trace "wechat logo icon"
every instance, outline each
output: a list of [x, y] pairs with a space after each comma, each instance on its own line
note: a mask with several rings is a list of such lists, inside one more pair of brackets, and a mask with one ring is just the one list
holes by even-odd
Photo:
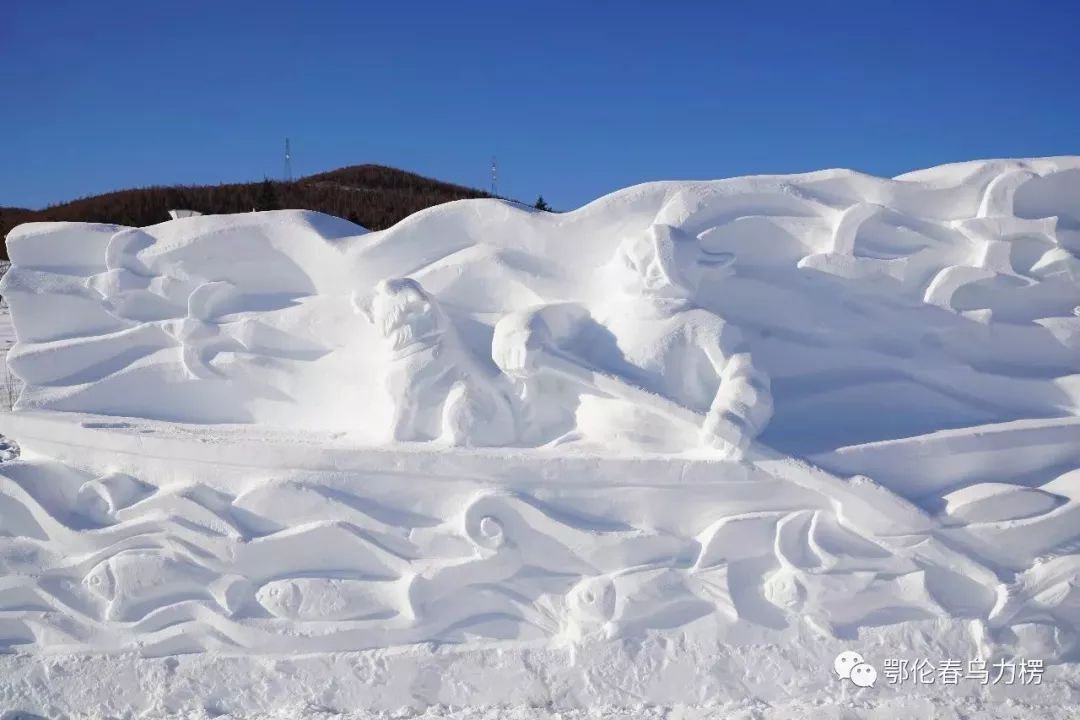
[[859, 653], [851, 651], [843, 651], [834, 659], [834, 671], [841, 680], [848, 680], [860, 688], [873, 687], [877, 679], [877, 671], [873, 666], [867, 663]]

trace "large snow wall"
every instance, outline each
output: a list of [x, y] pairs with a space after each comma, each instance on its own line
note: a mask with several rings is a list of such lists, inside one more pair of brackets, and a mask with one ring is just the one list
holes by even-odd
[[[1063, 668], [1077, 656], [1080, 490], [1080, 158], [1053, 158], [950, 165], [889, 180], [846, 171], [638, 185], [566, 214], [535, 213], [497, 200], [465, 201], [426, 210], [379, 234], [315, 213], [296, 211], [182, 218], [144, 229], [67, 223], [22, 225], [7, 237], [13, 265], [1, 285], [19, 337], [8, 364], [24, 385], [14, 413], [0, 416], [0, 431], [21, 441], [23, 460], [0, 467], [0, 637], [5, 647], [30, 656], [130, 652], [137, 661], [210, 651], [242, 656], [349, 652], [377, 676], [356, 701], [389, 707], [420, 697], [426, 702], [676, 701], [778, 695], [827, 686], [832, 655], [853, 644], [880, 655], [1031, 656]], [[698, 346], [721, 353], [716, 397], [682, 381]], [[540, 321], [553, 344], [564, 324], [595, 329], [569, 338], [552, 360], [512, 341]], [[662, 275], [664, 293], [639, 306], [618, 297], [611, 273], [630, 269], [649, 291]], [[559, 403], [590, 388], [631, 411], [606, 414], [591, 400], [558, 417]], [[551, 393], [522, 393], [522, 373], [549, 361]], [[747, 432], [741, 445], [709, 422], [719, 408]], [[258, 694], [253, 665], [229, 681]], [[584, 375], [565, 366], [567, 356], [592, 360]], [[521, 428], [567, 430], [552, 439]], [[677, 307], [654, 317], [631, 308]], [[433, 400], [443, 415], [420, 417]]]

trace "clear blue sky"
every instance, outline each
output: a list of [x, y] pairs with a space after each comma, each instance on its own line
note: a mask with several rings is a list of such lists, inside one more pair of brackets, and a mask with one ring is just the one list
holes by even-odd
[[296, 176], [369, 161], [392, 165], [448, 180], [487, 188], [490, 156], [499, 156], [501, 193], [531, 201], [539, 193], [564, 210], [629, 184], [656, 179], [716, 178], [744, 174], [849, 167], [884, 175], [960, 159], [1080, 153], [1080, 1], [963, 0], [753, 2], [552, 0], [540, 2], [276, 2], [0, 0], [0, 83], [5, 101], [0, 113], [0, 205], [37, 207], [99, 192], [141, 185], [238, 181], [281, 176], [283, 138], [292, 138]]

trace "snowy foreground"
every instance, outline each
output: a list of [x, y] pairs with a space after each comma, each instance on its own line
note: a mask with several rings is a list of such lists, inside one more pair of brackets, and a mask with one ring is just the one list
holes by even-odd
[[13, 264], [0, 284], [18, 339], [7, 358], [22, 394], [0, 428], [22, 448], [22, 458], [0, 465], [0, 666], [0, 710], [62, 716], [569, 718], [1068, 718], [1080, 713], [1080, 157], [948, 165], [888, 180], [843, 171], [634, 186], [567, 214], [536, 213], [496, 200], [462, 201], [423, 211], [380, 233], [304, 210], [183, 218], [142, 229], [59, 223], [21, 225], [6, 238]]

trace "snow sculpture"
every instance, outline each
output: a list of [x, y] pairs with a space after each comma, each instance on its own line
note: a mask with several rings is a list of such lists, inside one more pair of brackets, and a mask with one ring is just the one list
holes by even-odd
[[236, 298], [236, 289], [233, 283], [207, 280], [187, 273], [182, 268], [168, 267], [161, 271], [152, 270], [139, 256], [139, 252], [154, 247], [155, 239], [141, 230], [129, 229], [116, 233], [109, 242], [105, 254], [106, 270], [87, 279], [85, 287], [97, 292], [106, 311], [123, 324], [146, 323], [141, 329], [145, 337], [131, 344], [151, 343], [158, 349], [178, 345], [185, 373], [192, 379], [212, 379], [221, 375], [211, 362], [220, 353], [238, 350], [244, 348], [236, 339], [223, 334], [215, 320]]
[[94, 566], [84, 579], [83, 584], [90, 593], [105, 604], [104, 617], [109, 620], [137, 620], [156, 607], [166, 604], [177, 596], [206, 596], [228, 613], [234, 613], [250, 594], [249, 583], [243, 578], [229, 575], [219, 576], [202, 566], [157, 550], [122, 550]]
[[604, 273], [616, 281], [622, 293], [592, 309], [573, 303], [550, 304], [513, 314], [500, 321], [494, 330], [493, 357], [504, 372], [518, 380], [521, 399], [526, 409], [525, 434], [533, 442], [579, 440], [608, 445], [631, 445], [677, 451], [700, 443], [717, 449], [725, 457], [738, 459], [767, 423], [772, 412], [769, 378], [754, 365], [738, 330], [714, 314], [693, 305], [702, 263], [708, 262], [696, 240], [674, 227], [654, 224], [642, 233], [625, 239]]
[[605, 627], [615, 617], [617, 598], [615, 586], [610, 577], [602, 575], [585, 577], [571, 589], [566, 598], [565, 627], [566, 634], [576, 641], [603, 632]]
[[[976, 163], [883, 180], [845, 171], [633, 187], [568, 214], [534, 213], [493, 199], [447, 204], [375, 233], [315, 212], [289, 211], [184, 218], [141, 229], [76, 223], [26, 224], [7, 236], [11, 265], [0, 286], [17, 334], [7, 362], [22, 387], [14, 413], [0, 413], [0, 433], [18, 439], [25, 455], [0, 467], [0, 665], [15, 703], [39, 687], [44, 657], [52, 695], [77, 703], [100, 677], [160, 677], [161, 657], [188, 698], [216, 682], [271, 703], [325, 686], [368, 692], [327, 702], [394, 709], [415, 701], [467, 704], [469, 688], [484, 687], [484, 702], [541, 704], [572, 691], [588, 702], [667, 702], [686, 687], [723, 702], [771, 683], [778, 667], [815, 668], [852, 644], [900, 650], [909, 657], [1017, 657], [1074, 660], [1080, 640], [1080, 291], [1080, 157]], [[735, 257], [739, 266], [722, 279], [705, 271]]]
[[377, 329], [385, 346], [385, 386], [391, 400], [392, 414], [389, 439], [401, 441], [433, 440], [452, 445], [506, 445], [514, 440], [515, 421], [508, 394], [499, 385], [498, 377], [479, 363], [464, 346], [451, 323], [434, 299], [414, 280], [405, 277], [380, 281], [371, 297], [357, 300], [356, 307]]
[[128, 475], [121, 473], [110, 473], [83, 483], [79, 488], [75, 506], [79, 513], [94, 521], [105, 524], [113, 521], [117, 511], [129, 506], [152, 492], [152, 487]]

